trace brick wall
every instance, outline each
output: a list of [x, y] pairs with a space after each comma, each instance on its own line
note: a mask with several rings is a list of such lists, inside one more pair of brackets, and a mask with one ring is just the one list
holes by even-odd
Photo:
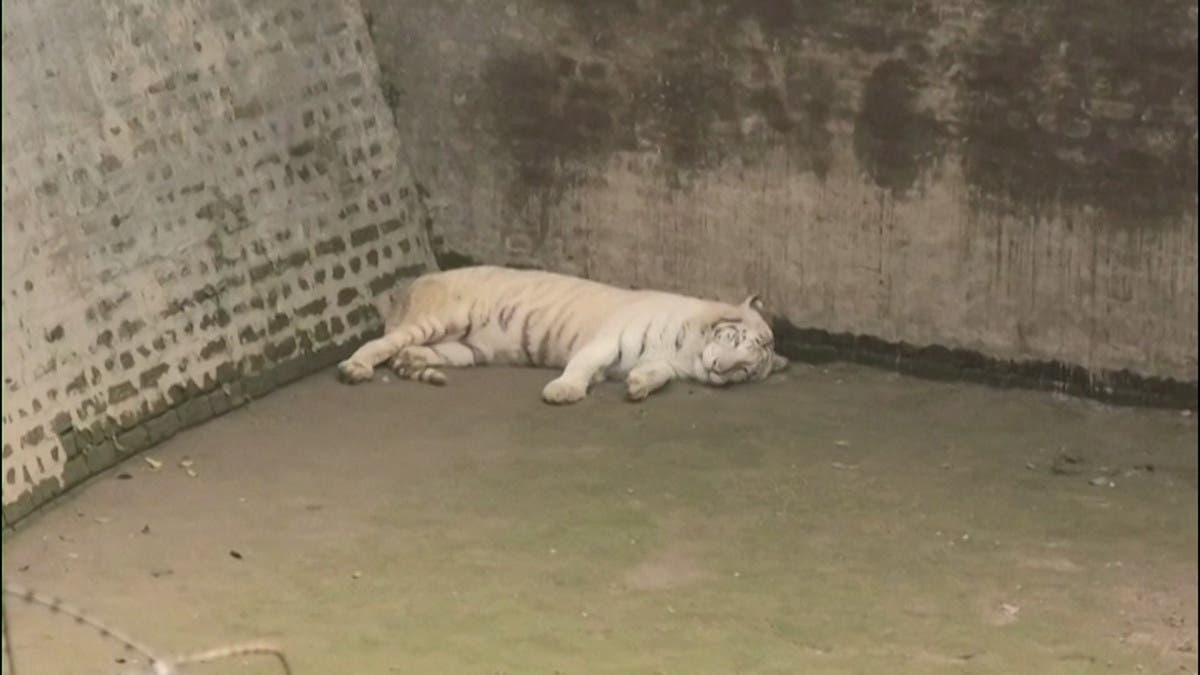
[[898, 363], [910, 354], [968, 350], [949, 370], [984, 362], [1027, 380], [1102, 395], [1127, 386], [1167, 389], [1195, 401], [1197, 372], [1196, 1], [1166, 0], [1146, 6], [1121, 0], [919, 0], [915, 2], [800, 0], [627, 1], [521, 0], [488, 3], [364, 0], [389, 97], [416, 174], [442, 202], [434, 227], [447, 264], [471, 259], [541, 265], [610, 281], [737, 299], [754, 290], [804, 334], [853, 348], [885, 342], [878, 360]]
[[355, 3], [231, 0], [126, 1], [18, 0], [5, 3], [3, 18], [3, 500], [6, 526], [46, 499], [133, 452], [336, 359], [346, 345], [379, 327], [370, 300], [401, 276], [416, 274], [431, 263], [423, 233], [424, 208], [402, 164], [391, 113], [380, 95], [376, 62], [361, 13]]

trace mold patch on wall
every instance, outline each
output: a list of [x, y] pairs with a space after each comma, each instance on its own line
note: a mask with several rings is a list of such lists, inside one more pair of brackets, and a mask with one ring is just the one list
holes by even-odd
[[987, 17], [975, 43], [963, 47], [966, 81], [961, 94], [964, 168], [967, 180], [985, 195], [991, 208], [1017, 207], [1032, 211], [1062, 207], [1095, 207], [1105, 209], [1108, 219], [1117, 224], [1150, 225], [1195, 213], [1197, 176], [1197, 5], [1187, 0], [1166, 0], [1145, 5], [1105, 0], [989, 3]]
[[866, 80], [859, 111], [855, 121], [853, 136], [855, 155], [876, 185], [902, 193], [914, 186], [919, 177], [942, 154], [943, 130], [935, 114], [920, 109], [918, 98], [922, 85], [922, 72], [905, 59], [888, 59], [875, 68]]

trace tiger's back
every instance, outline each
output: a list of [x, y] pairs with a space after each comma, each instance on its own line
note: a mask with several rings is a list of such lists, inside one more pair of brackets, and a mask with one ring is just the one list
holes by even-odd
[[574, 351], [596, 333], [617, 308], [633, 301], [637, 293], [595, 282], [542, 271], [518, 270], [496, 267], [471, 267], [436, 273], [418, 279], [410, 289], [408, 316], [444, 315], [449, 323], [460, 325], [462, 334], [457, 340], [476, 353], [477, 363], [558, 367], [565, 365]]
[[460, 326], [461, 335], [456, 339], [474, 352], [477, 366], [485, 363], [542, 367], [563, 367], [584, 344], [621, 321], [645, 332], [636, 336], [644, 342], [631, 348], [633, 354], [655, 336], [644, 335], [653, 316], [664, 319], [662, 327], [668, 327], [670, 317], [685, 307], [694, 309], [698, 301], [688, 297], [653, 291], [635, 291], [550, 272], [479, 266], [434, 273], [415, 280], [408, 290], [408, 303], [388, 321], [392, 325], [433, 316], [443, 317], [441, 323]]

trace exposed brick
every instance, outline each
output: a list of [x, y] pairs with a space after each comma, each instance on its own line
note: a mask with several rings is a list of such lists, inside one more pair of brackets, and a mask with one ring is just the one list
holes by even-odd
[[326, 309], [329, 303], [323, 296], [315, 299], [311, 302], [301, 306], [296, 309], [296, 313], [297, 317], [316, 316], [321, 315]]
[[345, 288], [339, 291], [337, 297], [337, 303], [339, 307], [341, 307], [349, 304], [359, 297], [359, 291], [355, 288], [351, 287], [349, 288]]
[[200, 423], [212, 417], [213, 413], [210, 402], [204, 397], [197, 397], [184, 402], [178, 409], [178, 416], [181, 426], [186, 428]]
[[162, 375], [169, 371], [170, 367], [167, 363], [159, 363], [159, 364], [145, 370], [139, 375], [139, 384], [141, 388], [150, 388], [155, 386]]
[[223, 337], [210, 341], [202, 346], [199, 351], [200, 358], [206, 360], [211, 358], [216, 354], [224, 352], [227, 348], [227, 342]]
[[344, 239], [340, 236], [336, 236], [317, 243], [314, 248], [316, 254], [320, 256], [340, 253], [346, 250], [346, 245]]
[[[283, 313], [277, 313], [269, 319], [267, 329], [269, 334], [273, 335], [283, 330], [291, 324], [291, 317]], [[324, 302], [322, 297], [321, 302]]]
[[86, 457], [77, 455], [71, 457], [65, 462], [62, 479], [66, 487], [72, 487], [84, 481], [91, 473], [88, 466]]
[[117, 450], [122, 453], [134, 453], [149, 447], [151, 442], [149, 432], [145, 427], [137, 426], [117, 435], [115, 441]]
[[350, 234], [351, 246], [357, 247], [378, 239], [380, 235], [379, 227], [373, 224], [370, 224], [354, 230]]
[[116, 447], [112, 439], [103, 441], [88, 448], [84, 454], [85, 459], [90, 473], [94, 474], [104, 470], [116, 463], [118, 458]]
[[147, 420], [143, 423], [148, 433], [150, 444], [157, 443], [175, 434], [181, 427], [181, 420], [177, 411], [172, 409], [167, 411], [162, 414]]
[[292, 355], [296, 350], [296, 341], [294, 337], [290, 337], [281, 341], [274, 343], [268, 345], [264, 351], [267, 358], [276, 361], [280, 361]]
[[109, 387], [108, 392], [108, 404], [114, 405], [133, 397], [137, 394], [137, 388], [130, 382], [126, 381]]

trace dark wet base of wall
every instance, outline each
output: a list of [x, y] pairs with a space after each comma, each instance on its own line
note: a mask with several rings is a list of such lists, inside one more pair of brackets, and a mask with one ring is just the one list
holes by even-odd
[[328, 368], [346, 358], [364, 341], [379, 336], [380, 330], [375, 328], [344, 344], [331, 346], [275, 364], [266, 371], [226, 382], [178, 404], [155, 416], [142, 419], [134, 425], [104, 438], [96, 438], [84, 432], [73, 432], [62, 437], [67, 460], [61, 482], [46, 480], [14, 502], [3, 507], [3, 537], [7, 537], [18, 528], [25, 526], [40, 509], [113, 466], [187, 429], [241, 407], [285, 385]]
[[1143, 376], [1126, 371], [1090, 371], [1079, 366], [1051, 361], [1027, 361], [1017, 362], [995, 359], [974, 351], [936, 346], [919, 347], [902, 343], [892, 343], [873, 337], [800, 328], [786, 321], [777, 321], [774, 327], [779, 352], [790, 359], [813, 364], [846, 361], [883, 368], [922, 378], [949, 381], [969, 381], [999, 387], [1052, 391], [1118, 405], [1195, 410], [1198, 402], [1198, 383]]

